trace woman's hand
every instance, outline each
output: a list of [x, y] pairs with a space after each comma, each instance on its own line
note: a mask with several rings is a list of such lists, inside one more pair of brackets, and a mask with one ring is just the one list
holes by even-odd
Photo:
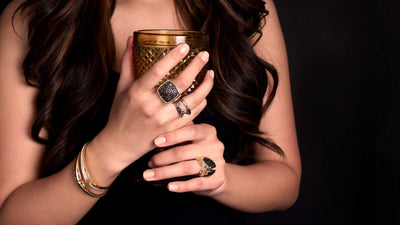
[[[145, 171], [143, 175], [146, 181], [151, 181], [162, 180], [171, 178], [187, 176], [198, 175], [202, 167], [197, 159], [202, 157], [211, 159], [215, 164], [215, 173], [209, 176], [197, 177], [184, 181], [176, 181], [168, 183], [168, 190], [175, 192], [194, 192], [203, 195], [213, 195], [220, 191], [225, 181], [225, 174], [224, 169], [225, 165], [225, 161], [223, 157], [224, 147], [223, 143], [217, 139], [216, 129], [210, 125], [206, 124], [191, 124], [159, 136], [154, 141], [157, 146], [162, 147], [177, 145], [177, 146], [161, 152], [153, 156], [149, 163], [150, 169]], [[180, 143], [185, 143], [180, 145]]]
[[[97, 147], [112, 149], [112, 159], [123, 167], [127, 166], [155, 147], [153, 141], [155, 137], [163, 133], [174, 130], [187, 124], [195, 118], [203, 109], [206, 105], [206, 97], [210, 91], [213, 85], [213, 78], [212, 71], [208, 71], [201, 85], [191, 94], [184, 97], [193, 114], [180, 118], [176, 108], [172, 103], [165, 103], [161, 100], [156, 91], [155, 86], [189, 51], [189, 46], [185, 44], [181, 44], [175, 48], [162, 59], [150, 68], [143, 76], [136, 80], [134, 78], [132, 63], [132, 38], [129, 38], [126, 50], [122, 60], [121, 73], [114, 100], [107, 125], [97, 137]], [[186, 90], [207, 62], [209, 57], [208, 52], [200, 52], [186, 68], [174, 81], [179, 90]]]

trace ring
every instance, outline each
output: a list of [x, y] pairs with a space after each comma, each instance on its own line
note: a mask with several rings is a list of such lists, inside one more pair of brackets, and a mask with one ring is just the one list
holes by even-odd
[[[191, 110], [185, 101], [181, 98], [177, 101], [173, 102], [173, 103], [177, 110], [180, 117], [182, 117], [186, 115], [190, 115], [191, 114]], [[186, 109], [186, 110], [181, 106], [184, 105]]]
[[173, 102], [180, 98], [181, 95], [179, 90], [178, 88], [172, 80], [167, 80], [164, 82], [157, 88], [157, 92], [159, 96], [164, 103], [168, 103]]
[[199, 157], [201, 158], [196, 158], [196, 159], [201, 167], [202, 167], [199, 172], [198, 175], [201, 177], [206, 177], [210, 176], [215, 173], [215, 169], [216, 165], [211, 159], [204, 157]]

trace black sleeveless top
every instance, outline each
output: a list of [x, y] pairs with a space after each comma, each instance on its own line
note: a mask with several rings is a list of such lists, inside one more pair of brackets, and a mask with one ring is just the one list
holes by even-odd
[[[102, 197], [78, 224], [142, 224], [171, 225], [207, 225], [216, 224], [221, 225], [248, 224], [243, 221], [243, 214], [219, 203], [208, 197], [196, 195], [192, 193], [175, 193], [169, 192], [165, 185], [156, 185], [143, 181], [141, 178], [143, 172], [147, 167], [147, 163], [152, 154], [155, 154], [150, 152], [124, 170], [112, 185], [106, 196]], [[216, 127], [219, 139], [224, 143], [225, 147], [224, 157], [228, 163], [235, 157], [237, 150], [237, 138], [233, 129], [212, 106], [208, 105], [204, 111], [195, 119], [194, 123], [207, 123]], [[110, 109], [119, 75], [113, 72], [106, 90], [96, 111], [99, 128], [104, 125]]]

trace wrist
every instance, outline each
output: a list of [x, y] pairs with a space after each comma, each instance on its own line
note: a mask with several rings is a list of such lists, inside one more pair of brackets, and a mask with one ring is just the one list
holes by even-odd
[[102, 186], [110, 186], [112, 183], [118, 176], [122, 170], [112, 162], [106, 154], [102, 153], [98, 147], [98, 143], [92, 141], [87, 144], [85, 155], [85, 161], [86, 167], [89, 172], [92, 179], [96, 181], [96, 183]]
[[87, 145], [86, 155], [86, 164], [92, 175], [92, 178], [101, 185], [105, 186], [109, 186], [118, 176], [121, 172], [124, 169], [136, 159], [130, 160], [129, 161], [128, 157], [124, 157], [121, 153], [126, 152], [123, 148], [118, 142], [114, 143], [110, 137], [111, 136], [101, 132]]

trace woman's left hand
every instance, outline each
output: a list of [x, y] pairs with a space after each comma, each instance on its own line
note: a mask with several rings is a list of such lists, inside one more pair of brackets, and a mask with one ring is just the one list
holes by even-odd
[[[159, 147], [175, 146], [167, 150], [158, 153], [151, 158], [149, 165], [151, 169], [144, 171], [143, 176], [146, 181], [154, 181], [186, 176], [196, 175], [196, 177], [185, 181], [173, 181], [168, 184], [168, 190], [175, 192], [194, 192], [201, 195], [212, 195], [217, 193], [221, 188], [225, 182], [225, 161], [223, 157], [224, 145], [217, 137], [216, 129], [212, 126], [207, 124], [191, 124], [171, 132], [161, 135], [154, 140], [155, 144]], [[206, 158], [211, 159], [215, 164], [214, 172], [210, 172], [208, 176], [197, 176], [203, 168], [199, 162], [199, 158], [204, 158], [208, 162]]]

